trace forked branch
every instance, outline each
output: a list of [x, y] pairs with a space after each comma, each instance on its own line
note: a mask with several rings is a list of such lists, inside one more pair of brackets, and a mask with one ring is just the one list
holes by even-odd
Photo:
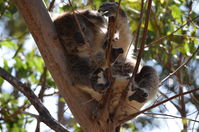
[[148, 29], [148, 25], [150, 17], [151, 8], [152, 0], [149, 0], [148, 3], [147, 12], [146, 16], [147, 14], [145, 21], [145, 25], [143, 33], [143, 38], [141, 44], [141, 48], [138, 55], [135, 68], [134, 69], [133, 74], [129, 80], [129, 83], [128, 84], [122, 93], [121, 97], [115, 111], [116, 114], [117, 112], [120, 108], [121, 108], [123, 103], [125, 100], [127, 96], [128, 89], [131, 84], [134, 80], [134, 78], [137, 73], [140, 63], [142, 55], [144, 48], [145, 43], [146, 41]]
[[57, 35], [55, 27], [51, 19], [43, 2], [44, 1], [36, 0], [13, 0], [16, 6], [20, 13], [23, 17], [26, 23], [28, 28], [36, 42], [40, 52], [48, 69], [56, 83], [58, 87], [60, 92], [67, 103], [67, 104], [74, 116], [77, 121], [81, 126], [81, 128], [85, 131], [89, 132], [94, 131], [99, 132], [100, 128], [98, 124], [97, 123], [92, 121], [90, 117], [91, 117], [92, 110], [96, 107], [96, 103], [93, 101], [86, 104], [84, 102], [88, 101], [89, 97], [83, 93], [71, 84], [70, 78], [68, 76], [67, 65], [64, 47], [63, 47], [59, 41], [58, 35]]
[[[121, 124], [137, 116], [138, 115], [143, 113], [156, 107], [169, 101], [170, 101], [175, 98], [186, 95], [187, 94], [193, 93], [199, 90], [199, 88], [198, 88], [196, 89], [195, 89], [182, 93], [179, 94], [169, 98], [165, 100], [151, 106], [143, 110], [133, 114], [127, 117], [127, 118], [120, 121], [119, 122], [118, 124]], [[199, 45], [198, 47], [194, 52], [191, 57], [188, 57], [190, 58], [186, 61], [173, 72], [170, 74], [165, 78], [161, 81], [160, 85], [162, 85], [166, 80], [172, 76], [177, 72], [182, 69], [185, 65], [187, 65], [190, 61], [196, 54], [199, 50]]]
[[35, 108], [38, 112], [39, 114], [38, 118], [52, 129], [56, 131], [63, 132], [68, 132], [62, 125], [53, 118], [49, 112], [41, 102], [37, 96], [34, 93], [31, 89], [31, 88], [22, 83], [14, 77], [9, 73], [0, 67], [0, 76], [6, 80], [18, 90], [24, 94]]
[[196, 54], [199, 50], [199, 45], [197, 48], [192, 55], [192, 56], [187, 59], [187, 61], [186, 61], [181, 65], [173, 72], [171, 73], [160, 82], [160, 86], [164, 84], [163, 83], [177, 72], [183, 68], [183, 67], [187, 65]]
[[140, 114], [141, 114], [156, 107], [165, 103], [178, 97], [183, 96], [187, 94], [193, 93], [199, 90], [199, 88], [197, 88], [183, 93], [178, 94], [167, 99], [165, 99], [165, 100], [151, 106], [143, 110], [133, 114], [129, 116], [125, 119], [122, 120], [117, 123], [120, 124], [121, 124], [139, 115]]

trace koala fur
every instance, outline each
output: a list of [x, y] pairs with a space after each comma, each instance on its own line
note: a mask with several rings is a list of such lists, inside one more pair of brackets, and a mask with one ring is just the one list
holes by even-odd
[[[68, 64], [70, 64], [68, 67], [68, 71], [71, 71], [71, 80], [74, 85], [86, 86], [92, 87], [90, 79], [93, 72], [99, 67], [103, 67], [105, 60], [105, 51], [103, 47], [106, 42], [106, 32], [108, 24], [106, 20], [99, 12], [91, 10], [82, 10], [75, 13], [75, 14], [79, 22], [81, 29], [84, 34], [84, 38], [81, 34], [79, 30], [73, 14], [72, 12], [62, 14], [57, 18], [54, 21], [55, 26], [59, 37], [66, 50], [66, 53]], [[124, 12], [121, 9], [118, 16], [117, 25], [117, 32], [119, 33], [119, 37], [118, 41], [113, 41], [113, 47], [117, 47], [122, 48], [124, 52], [125, 50], [124, 57], [127, 52], [131, 39], [127, 18]], [[116, 12], [116, 3], [110, 3], [100, 7], [100, 11], [104, 12], [108, 10], [110, 16], [114, 16]], [[102, 91], [104, 87], [96, 87], [96, 90], [101, 89]], [[105, 86], [108, 84], [104, 84]]]
[[[106, 20], [99, 12], [92, 10], [79, 10], [75, 12], [75, 14], [82, 29], [79, 29], [75, 20], [73, 13], [64, 13], [54, 20], [54, 23], [59, 37], [61, 42], [65, 48], [66, 52], [67, 61], [67, 65], [72, 84], [87, 93], [97, 101], [100, 102], [103, 95], [109, 85], [109, 83], [92, 84], [92, 80], [97, 80], [96, 83], [101, 79], [97, 77], [102, 76], [101, 82], [106, 82], [106, 79], [103, 78], [103, 70], [98, 70], [99, 67], [103, 67], [105, 60], [105, 53], [104, 44], [106, 43], [107, 29], [108, 24]], [[124, 53], [120, 55], [116, 62], [112, 66], [113, 72], [113, 76], [116, 80], [113, 86], [113, 93], [111, 99], [111, 112], [113, 112], [120, 98], [122, 91], [126, 88], [135, 65], [134, 60], [130, 59], [126, 59], [126, 57], [131, 41], [132, 40], [127, 17], [125, 12], [120, 8], [116, 22], [116, 29], [119, 36], [118, 40], [113, 41], [113, 47], [122, 48]], [[122, 110], [117, 115], [120, 119], [133, 113], [137, 111], [149, 100], [154, 97], [157, 91], [159, 82], [158, 76], [156, 72], [152, 67], [148, 66], [144, 66], [141, 70], [136, 76], [134, 81], [129, 88], [127, 97]], [[107, 2], [102, 5], [98, 10], [106, 16], [111, 16], [115, 17], [117, 10], [118, 4], [114, 2]], [[97, 73], [93, 78], [93, 74]], [[83, 36], [81, 33], [82, 30]]]

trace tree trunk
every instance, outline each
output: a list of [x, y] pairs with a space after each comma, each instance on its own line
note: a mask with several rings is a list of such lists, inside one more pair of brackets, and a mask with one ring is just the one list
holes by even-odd
[[81, 126], [82, 130], [86, 132], [108, 132], [108, 131], [112, 132], [114, 128], [106, 131], [107, 127], [105, 121], [102, 126], [96, 121], [91, 119], [93, 110], [96, 109], [96, 102], [92, 101], [86, 103], [89, 99], [89, 97], [71, 85], [70, 79], [68, 78], [68, 74], [66, 62], [66, 58], [64, 53], [64, 49], [60, 43], [52, 21], [42, 1], [40, 0], [13, 0], [16, 6], [23, 17], [28, 27], [28, 28], [37, 44], [37, 45], [46, 65], [58, 87], [61, 94], [64, 98], [73, 114], [75, 118]]

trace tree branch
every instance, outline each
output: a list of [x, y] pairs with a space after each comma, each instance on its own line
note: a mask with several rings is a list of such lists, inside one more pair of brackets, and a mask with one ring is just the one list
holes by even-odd
[[22, 83], [14, 77], [9, 73], [0, 67], [0, 76], [6, 80], [18, 90], [24, 94], [35, 108], [38, 112], [41, 120], [43, 122], [51, 128], [56, 131], [64, 132], [68, 132], [65, 128], [52, 117], [49, 112], [41, 102], [31, 89], [32, 88], [28, 87]]
[[190, 58], [181, 65], [173, 72], [171, 73], [160, 82], [160, 86], [163, 85], [163, 84], [166, 80], [172, 76], [177, 72], [182, 69], [185, 65], [187, 65], [190, 61], [196, 54], [199, 50], [199, 45], [196, 50], [194, 52], [191, 57], [188, 57]]
[[[105, 53], [105, 57], [107, 69], [106, 68], [107, 76], [107, 77], [110, 83], [110, 85], [107, 90], [105, 94], [103, 95], [102, 100], [102, 107], [99, 111], [100, 117], [99, 116], [98, 120], [105, 123], [104, 125], [106, 126], [106, 131], [113, 131], [116, 126], [115, 127], [115, 122], [111, 122], [109, 118], [110, 118], [109, 116], [110, 112], [109, 109], [111, 98], [111, 97], [113, 86], [115, 82], [115, 78], [112, 77], [112, 68], [110, 58], [111, 54], [112, 44], [113, 38], [116, 31], [116, 21], [118, 17], [119, 12], [121, 3], [121, 0], [119, 0], [118, 7], [117, 6], [116, 16], [114, 17], [109, 17], [108, 23], [107, 36], [106, 37], [107, 41], [107, 45], [108, 43]], [[110, 2], [114, 2], [114, 0], [109, 0]], [[108, 123], [107, 121], [108, 118]]]
[[198, 17], [199, 19], [199, 16], [196, 16], [196, 17], [192, 19], [188, 19], [188, 20], [185, 24], [181, 25], [181, 26], [171, 33], [165, 36], [159, 38], [150, 43], [143, 48], [149, 48], [155, 44], [159, 44], [157, 43], [160, 42], [169, 37], [173, 35], [175, 34], [173, 33], [175, 33], [179, 30], [181, 29], [188, 24], [193, 21], [197, 19]]
[[[170, 99], [171, 104], [173, 104], [176, 109], [180, 112], [181, 110], [181, 108], [176, 104], [172, 101]], [[169, 97], [165, 94], [159, 90], [159, 93], [163, 96], [168, 99]]]
[[150, 17], [151, 9], [152, 0], [148, 0], [148, 4], [146, 17], [144, 29], [142, 39], [140, 50], [138, 55], [135, 68], [132, 76], [130, 80], [134, 79], [134, 77], [137, 73], [140, 63], [143, 51], [144, 51], [144, 46], [146, 41], [148, 30], [148, 25]]
[[54, 6], [55, 0], [52, 0], [50, 3], [48, 10], [48, 11], [52, 11], [52, 10]]
[[195, 122], [199, 123], [199, 121], [195, 119], [195, 120], [189, 118], [185, 118], [177, 116], [167, 114], [157, 113], [142, 113], [146, 115], [147, 115], [151, 114], [149, 115], [155, 115], [155, 117], [152, 118], [161, 118], [156, 116], [160, 116], [170, 117], [172, 118], [165, 118], [168, 119], [173, 119], [177, 118], [180, 119], [184, 119]]
[[121, 124], [139, 115], [140, 114], [141, 114], [156, 107], [169, 101], [178, 97], [188, 94], [193, 93], [199, 90], [199, 88], [197, 88], [183, 93], [181, 95], [181, 93], [176, 95], [164, 100], [165, 101], [162, 101], [147, 108], [143, 110], [133, 114], [129, 116], [125, 119], [122, 120], [117, 123], [120, 124]]
[[152, 0], [149, 0], [148, 2], [147, 15], [146, 17], [144, 30], [143, 37], [141, 44], [141, 48], [138, 55], [135, 67], [133, 73], [133, 74], [129, 80], [129, 81], [126, 87], [123, 91], [120, 99], [115, 111], [116, 114], [122, 106], [123, 102], [125, 102], [125, 98], [126, 99], [129, 87], [134, 80], [135, 75], [136, 75], [140, 64], [142, 53], [143, 52], [146, 39], [147, 38], [148, 26], [150, 15]]
[[69, 107], [75, 118], [81, 126], [83, 130], [87, 132], [96, 131], [96, 132], [100, 131], [99, 126], [95, 121], [91, 120], [91, 117], [93, 110], [96, 106], [96, 102], [93, 101], [85, 104], [90, 98], [89, 96], [84, 93], [78, 88], [73, 86], [68, 76], [67, 65], [69, 65], [66, 61], [67, 59], [65, 55], [65, 51], [58, 38], [55, 27], [48, 13], [46, 8], [41, 0], [13, 0], [17, 8], [23, 17], [28, 27], [28, 28], [36, 42], [40, 52], [48, 69], [56, 83], [58, 87], [59, 91]]
[[136, 34], [135, 40], [135, 44], [133, 45], [135, 45], [134, 52], [135, 54], [137, 52], [137, 48], [139, 39], [140, 32], [142, 21], [144, 10], [144, 0], [141, 0], [141, 5], [140, 14], [139, 18], [140, 16], [139, 21], [138, 28]]

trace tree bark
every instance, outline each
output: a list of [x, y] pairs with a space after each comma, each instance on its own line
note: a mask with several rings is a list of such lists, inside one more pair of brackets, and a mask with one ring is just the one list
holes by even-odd
[[13, 0], [17, 8], [23, 17], [28, 27], [28, 28], [37, 44], [37, 45], [46, 65], [52, 76], [59, 89], [59, 91], [64, 98], [73, 114], [75, 118], [81, 126], [82, 130], [86, 132], [100, 132], [107, 131], [103, 128], [106, 128], [106, 122], [102, 125], [91, 119], [92, 113], [95, 108], [96, 110], [96, 103], [93, 101], [86, 103], [89, 99], [89, 97], [76, 88], [72, 86], [68, 74], [66, 62], [66, 58], [64, 53], [64, 49], [60, 43], [53, 23], [48, 13], [46, 8], [41, 0]]

